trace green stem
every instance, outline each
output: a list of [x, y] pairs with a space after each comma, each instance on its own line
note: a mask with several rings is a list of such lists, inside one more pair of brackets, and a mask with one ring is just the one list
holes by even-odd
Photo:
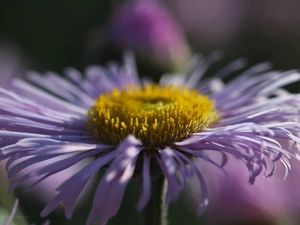
[[165, 199], [167, 187], [167, 183], [165, 180], [164, 176], [161, 176], [154, 179], [152, 179], [152, 188], [151, 199], [142, 214], [143, 225], [167, 225], [167, 210], [168, 206], [166, 204]]
[[[11, 212], [15, 201], [15, 197], [14, 194], [8, 194], [9, 185], [9, 181], [6, 175], [3, 170], [5, 170], [0, 166], [0, 179], [1, 183], [0, 188], [0, 209], [2, 208], [6, 210], [8, 213], [8, 217]], [[16, 216], [18, 216], [18, 219], [13, 220], [16, 224], [20, 225], [24, 225], [27, 224], [25, 217], [20, 210], [20, 208], [19, 206], [15, 215]], [[16, 222], [17, 220], [17, 224]]]

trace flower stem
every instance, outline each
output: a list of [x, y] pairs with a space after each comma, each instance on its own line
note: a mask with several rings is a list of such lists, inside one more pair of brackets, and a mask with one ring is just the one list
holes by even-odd
[[143, 225], [167, 225], [167, 209], [168, 207], [165, 202], [165, 199], [167, 187], [167, 183], [164, 177], [165, 176], [162, 176], [152, 179], [152, 197], [150, 201], [144, 211], [142, 215]]

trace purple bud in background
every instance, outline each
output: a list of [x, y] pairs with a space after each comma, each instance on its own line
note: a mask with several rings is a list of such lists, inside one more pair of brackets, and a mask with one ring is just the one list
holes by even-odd
[[156, 65], [166, 67], [170, 67], [174, 69], [182, 68], [185, 64], [190, 56], [190, 52], [183, 30], [167, 8], [157, 1], [144, 0], [146, 1], [131, 1], [117, 7], [112, 15], [108, 30], [109, 41], [120, 50], [129, 49], [134, 51], [138, 58], [149, 61]]
[[[300, 171], [300, 165], [292, 158], [291, 163], [293, 173], [289, 173], [285, 180], [285, 170], [284, 166], [279, 165], [275, 173], [271, 178], [266, 177], [270, 171], [267, 172], [265, 177], [258, 177], [253, 185], [249, 185], [245, 178], [248, 173], [247, 168], [242, 166], [241, 162], [232, 158], [225, 168], [229, 175], [226, 183], [224, 176], [217, 168], [202, 162], [197, 163], [203, 173], [206, 180], [209, 191], [210, 205], [205, 215], [208, 222], [203, 224], [207, 225], [248, 224], [285, 224], [294, 225], [299, 224], [300, 216], [299, 214], [300, 210], [300, 181], [299, 177]], [[198, 193], [198, 189], [193, 180], [190, 187], [190, 194], [192, 201]]]
[[24, 63], [23, 63], [19, 52], [17, 48], [13, 46], [6, 45], [4, 46], [0, 46], [0, 87], [8, 87], [11, 80], [15, 77], [20, 77], [23, 72]]

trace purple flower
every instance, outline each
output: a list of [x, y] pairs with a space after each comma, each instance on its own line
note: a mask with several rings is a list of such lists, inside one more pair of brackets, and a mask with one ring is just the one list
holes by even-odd
[[190, 56], [190, 51], [183, 31], [179, 24], [168, 9], [158, 1], [147, 0], [145, 1], [133, 1], [122, 4], [117, 7], [112, 16], [108, 29], [108, 36], [113, 45], [122, 50], [132, 49], [140, 58], [150, 61], [158, 65], [179, 68], [186, 64]]
[[1, 87], [7, 87], [9, 84], [11, 79], [14, 77], [20, 76], [21, 73], [22, 75], [22, 71], [24, 66], [23, 59], [22, 60], [20, 54], [18, 51], [15, 47], [11, 46], [1, 46], [0, 49], [0, 75], [1, 79], [0, 84]]
[[[11, 80], [16, 77], [21, 78], [24, 73], [23, 73], [25, 65], [24, 59], [22, 59], [18, 50], [13, 47], [8, 46], [0, 47], [0, 75], [1, 79], [0, 83], [0, 87], [7, 88], [10, 84]], [[48, 179], [43, 181], [36, 187], [32, 193], [42, 201], [47, 202], [57, 195], [55, 190], [65, 179], [65, 178], [73, 175], [90, 161], [86, 160], [72, 167], [59, 173], [55, 174]], [[19, 175], [21, 176], [26, 174], [30, 171], [35, 169], [35, 165], [33, 165], [21, 171]], [[0, 174], [5, 172], [5, 165], [6, 161], [0, 161]]]
[[[255, 184], [251, 186], [246, 183], [244, 178], [248, 171], [241, 167], [241, 163], [233, 158], [225, 167], [229, 175], [229, 181], [226, 185], [222, 176], [216, 168], [200, 162], [197, 166], [201, 170], [203, 174], [208, 174], [208, 176], [204, 176], [207, 186], [210, 191], [210, 204], [205, 214], [206, 218], [207, 224], [211, 225], [215, 224], [219, 225], [224, 224], [244, 224], [247, 220], [247, 224], [262, 224], [261, 220], [276, 223], [283, 221], [287, 221], [291, 224], [299, 224], [300, 197], [299, 188], [300, 187], [299, 176], [299, 172], [300, 166], [299, 162], [294, 159], [289, 160], [293, 171], [284, 181], [283, 179], [285, 171], [285, 167], [280, 164], [272, 178], [258, 177], [255, 182]], [[190, 198], [191, 202], [195, 202], [195, 197], [198, 193], [197, 187], [192, 182], [189, 188]]]
[[[185, 75], [164, 75], [157, 84], [142, 80], [137, 75], [132, 58], [128, 54], [125, 58], [125, 64], [120, 67], [112, 63], [107, 68], [96, 66], [87, 68], [84, 78], [77, 70], [70, 68], [66, 70], [66, 79], [50, 72], [42, 75], [32, 72], [28, 74], [26, 80], [14, 79], [11, 90], [0, 89], [1, 159], [7, 159], [8, 176], [11, 178], [30, 165], [36, 165], [35, 169], [15, 181], [11, 186], [10, 191], [25, 181], [37, 178], [26, 190], [29, 190], [43, 180], [86, 159], [94, 159], [90, 163], [64, 182], [57, 190], [58, 194], [44, 209], [40, 215], [47, 216], [61, 201], [65, 206], [65, 216], [71, 218], [78, 198], [94, 175], [101, 169], [107, 169], [95, 193], [94, 202], [87, 224], [92, 224], [98, 217], [98, 224], [102, 225], [118, 211], [128, 182], [135, 177], [142, 181], [138, 210], [143, 210], [151, 198], [151, 178], [162, 174], [168, 182], [166, 197], [166, 203], [176, 200], [184, 188], [188, 178], [195, 175], [201, 189], [201, 193], [198, 203], [198, 214], [201, 214], [208, 204], [208, 195], [204, 180], [192, 159], [201, 159], [212, 164], [226, 173], [223, 167], [228, 162], [228, 155], [232, 155], [245, 164], [249, 174], [249, 182], [253, 184], [257, 176], [271, 166], [270, 172], [264, 176], [272, 176], [276, 163], [281, 162], [287, 172], [290, 168], [289, 157], [298, 157], [297, 144], [300, 140], [298, 134], [300, 129], [299, 118], [299, 95], [289, 93], [281, 87], [300, 80], [300, 74], [295, 71], [280, 72], [276, 71], [267, 72], [270, 67], [266, 64], [260, 64], [243, 72], [240, 76], [227, 84], [222, 83], [222, 79], [232, 72], [244, 67], [244, 60], [236, 60], [218, 72], [214, 77], [200, 80], [206, 69], [219, 58], [219, 54], [213, 54], [204, 60], [193, 60]], [[217, 152], [222, 159], [211, 157], [206, 152]], [[287, 148], [282, 142], [291, 144]]]

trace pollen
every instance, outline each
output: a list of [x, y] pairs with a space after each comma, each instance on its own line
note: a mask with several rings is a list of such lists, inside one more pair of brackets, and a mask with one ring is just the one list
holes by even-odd
[[101, 94], [90, 109], [87, 114], [88, 119], [86, 125], [93, 135], [96, 141], [115, 145], [119, 143], [131, 134], [140, 139], [146, 149], [150, 149], [163, 148], [183, 139], [188, 137], [192, 133], [200, 132], [217, 121], [219, 117], [218, 113], [214, 106], [214, 102], [207, 96], [199, 94], [196, 90], [190, 90], [185, 87], [149, 85], [144, 87], [130, 87], [123, 90], [115, 89], [109, 93]]

